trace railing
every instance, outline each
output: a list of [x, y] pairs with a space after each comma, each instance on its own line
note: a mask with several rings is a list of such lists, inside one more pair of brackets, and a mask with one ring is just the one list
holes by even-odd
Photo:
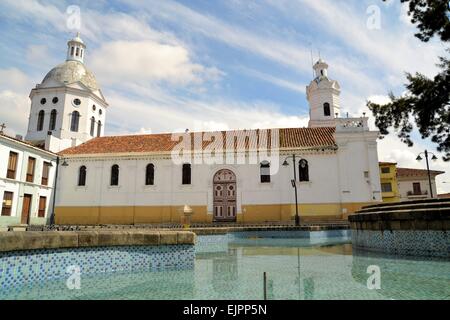
[[366, 117], [361, 117], [359, 118], [337, 118], [335, 119], [336, 123], [336, 130], [339, 131], [364, 131], [369, 130], [368, 125], [368, 118]]
[[407, 196], [417, 196], [428, 195], [428, 191], [426, 190], [424, 191], [409, 191], [407, 192]]

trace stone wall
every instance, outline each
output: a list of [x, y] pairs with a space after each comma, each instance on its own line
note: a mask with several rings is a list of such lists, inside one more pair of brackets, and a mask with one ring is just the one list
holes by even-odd
[[184, 244], [191, 245], [195, 245], [196, 235], [188, 231], [165, 231], [143, 230], [122, 230], [120, 231], [68, 231], [20, 232], [0, 232], [0, 252], [29, 250], [48, 249], [73, 248], [94, 247], [127, 246], [149, 246], [172, 245], [180, 245]]
[[450, 201], [442, 201], [438, 199], [429, 199], [431, 200], [401, 202], [389, 204], [383, 204], [365, 207], [356, 214], [348, 216], [352, 232], [352, 243], [354, 248], [391, 254], [440, 257], [450, 258]]

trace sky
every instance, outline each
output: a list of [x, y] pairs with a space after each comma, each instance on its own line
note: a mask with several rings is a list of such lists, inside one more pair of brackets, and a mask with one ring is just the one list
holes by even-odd
[[[30, 105], [28, 96], [31, 90], [57, 64], [64, 62], [66, 55], [66, 43], [78, 30], [87, 46], [85, 64], [94, 73], [109, 104], [105, 129], [107, 135], [151, 133], [191, 130], [220, 130], [244, 128], [298, 127], [307, 126], [309, 109], [304, 87], [312, 80], [312, 62], [321, 57], [329, 64], [329, 76], [341, 84], [341, 114], [358, 117], [365, 113], [370, 116], [371, 128], [376, 130], [373, 119], [365, 101], [386, 102], [390, 91], [398, 95], [404, 94], [405, 72], [420, 72], [431, 77], [437, 72], [437, 57], [445, 54], [445, 48], [436, 38], [425, 44], [413, 36], [417, 30], [407, 15], [406, 7], [397, 0], [384, 2], [380, 0], [205, 0], [174, 1], [170, 0], [73, 1], [51, 0], [1, 0], [0, 6], [0, 122], [6, 123], [8, 134], [25, 134]], [[414, 134], [414, 147], [407, 147], [392, 133], [378, 142], [379, 160], [394, 161], [403, 167], [424, 168], [425, 163], [415, 161], [416, 155], [426, 149], [440, 156], [434, 145]], [[437, 178], [438, 192], [450, 192], [450, 163], [439, 160], [431, 164], [431, 169], [449, 171]]]

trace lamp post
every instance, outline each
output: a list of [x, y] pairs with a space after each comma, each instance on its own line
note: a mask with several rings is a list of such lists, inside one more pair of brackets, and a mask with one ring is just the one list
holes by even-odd
[[425, 155], [427, 170], [428, 178], [429, 182], [430, 194], [431, 198], [433, 198], [433, 194], [432, 187], [431, 177], [430, 173], [428, 155], [431, 154], [432, 154], [432, 156], [431, 160], [435, 161], [437, 158], [435, 154], [426, 150], [423, 152], [419, 153], [416, 159], [417, 161], [421, 161], [422, 159], [421, 154], [423, 154]]
[[[53, 225], [55, 220], [55, 206], [56, 194], [58, 177], [59, 165], [60, 161], [60, 157], [58, 156], [56, 160], [56, 166], [55, 179], [53, 192], [52, 211], [50, 218], [50, 225]], [[60, 165], [65, 167], [69, 165], [68, 164], [65, 159], [61, 159], [63, 160], [63, 163]]]
[[295, 208], [296, 212], [295, 217], [295, 226], [299, 226], [300, 224], [300, 218], [298, 210], [298, 197], [296, 179], [297, 176], [296, 171], [296, 156], [294, 153], [293, 155], [287, 156], [284, 161], [283, 164], [283, 166], [287, 166], [290, 164], [286, 161], [290, 158], [292, 158], [293, 162], [293, 166], [294, 178], [295, 179], [291, 180], [291, 183], [294, 188], [295, 192]]

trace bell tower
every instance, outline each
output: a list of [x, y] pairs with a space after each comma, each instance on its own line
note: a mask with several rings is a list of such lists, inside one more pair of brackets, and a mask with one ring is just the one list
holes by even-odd
[[306, 88], [307, 98], [310, 110], [310, 118], [308, 126], [311, 127], [335, 127], [335, 118], [339, 116], [340, 112], [340, 86], [338, 82], [329, 78], [328, 77], [328, 64], [320, 58], [314, 65], [313, 67], [315, 74], [315, 78]]
[[67, 52], [66, 61], [58, 65], [48, 72], [42, 82], [30, 91], [31, 106], [26, 140], [35, 145], [41, 146], [53, 152], [58, 152], [64, 149], [78, 145], [94, 138], [103, 136], [106, 118], [106, 110], [108, 105], [100, 89], [92, 72], [88, 70], [84, 63], [86, 51], [86, 46], [79, 34], [67, 42]]

